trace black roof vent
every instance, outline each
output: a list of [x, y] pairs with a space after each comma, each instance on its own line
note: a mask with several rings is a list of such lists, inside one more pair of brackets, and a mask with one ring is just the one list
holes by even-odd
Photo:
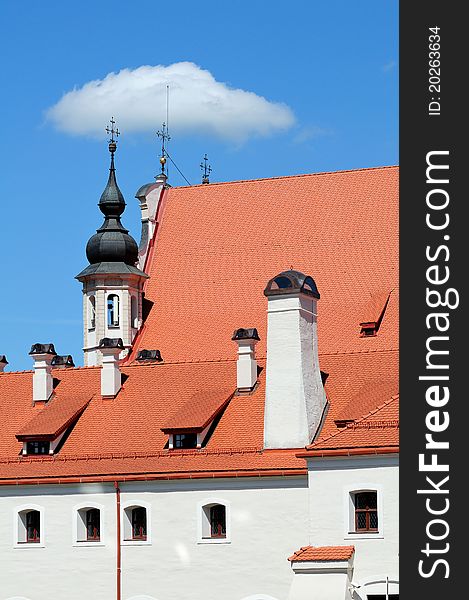
[[56, 368], [66, 368], [75, 367], [75, 365], [73, 359], [71, 355], [56, 355], [52, 360], [51, 365]]
[[6, 364], [4, 365], [9, 364], [5, 355], [0, 355], [0, 363], [4, 364]]
[[50, 343], [51, 344], [43, 344], [35, 343], [37, 344], [33, 344], [29, 353], [30, 355], [41, 354], [48, 354], [55, 355], [57, 354], [54, 347], [54, 344]]
[[300, 292], [313, 297], [319, 300], [320, 296], [316, 284], [312, 277], [306, 275], [298, 271], [293, 270], [289, 270], [280, 273], [271, 279], [268, 283], [264, 291], [264, 296], [269, 296], [282, 295]]
[[136, 359], [138, 361], [146, 361], [160, 362], [164, 361], [159, 350], [152, 350], [144, 349], [139, 351], [137, 356]]
[[249, 339], [260, 340], [257, 329], [255, 328], [240, 328], [235, 330], [232, 337], [232, 340], [236, 340]]
[[122, 338], [102, 338], [99, 343], [98, 349], [99, 348], [118, 348], [123, 350], [124, 348]]

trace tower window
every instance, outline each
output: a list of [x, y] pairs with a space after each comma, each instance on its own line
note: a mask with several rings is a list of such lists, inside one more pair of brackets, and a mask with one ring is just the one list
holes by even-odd
[[108, 296], [107, 309], [107, 315], [108, 327], [119, 327], [119, 298], [117, 294], [112, 294]]
[[95, 329], [96, 319], [96, 300], [94, 295], [93, 295], [89, 297], [89, 328], [91, 329]]
[[378, 528], [377, 491], [367, 491], [365, 492], [358, 492], [354, 494], [355, 516], [355, 533], [370, 532], [377, 532]]
[[138, 300], [136, 296], [131, 296], [131, 326], [136, 329], [138, 329]]

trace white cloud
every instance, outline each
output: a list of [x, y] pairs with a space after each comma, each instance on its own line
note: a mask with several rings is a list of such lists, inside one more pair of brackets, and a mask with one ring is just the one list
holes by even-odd
[[109, 73], [103, 80], [94, 80], [65, 94], [58, 102], [47, 111], [46, 116], [59, 130], [76, 135], [102, 135], [109, 118], [114, 116], [123, 132], [155, 132], [166, 118], [166, 86], [170, 85], [170, 133], [204, 133], [239, 143], [253, 136], [265, 136], [291, 127], [296, 122], [292, 111], [286, 104], [272, 102], [252, 92], [233, 88], [215, 80], [211, 73], [190, 62], [180, 62], [167, 66], [142, 66], [135, 69], [124, 69], [117, 73]]

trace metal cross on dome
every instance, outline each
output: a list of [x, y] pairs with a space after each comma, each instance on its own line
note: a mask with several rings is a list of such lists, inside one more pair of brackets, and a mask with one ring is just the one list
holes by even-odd
[[106, 132], [111, 135], [111, 140], [110, 138], [109, 142], [115, 144], [117, 140], [118, 139], [114, 139], [114, 134], [117, 138], [120, 134], [120, 133], [117, 127], [115, 129], [114, 127], [116, 124], [116, 120], [115, 122], [114, 117], [111, 117], [110, 122], [111, 126], [112, 127], [106, 126]]

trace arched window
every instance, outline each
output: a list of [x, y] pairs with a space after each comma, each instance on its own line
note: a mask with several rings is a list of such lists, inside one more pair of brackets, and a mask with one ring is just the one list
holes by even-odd
[[25, 543], [40, 543], [41, 539], [41, 516], [39, 510], [24, 510], [18, 513], [18, 543], [22, 544]]
[[136, 329], [138, 329], [138, 300], [136, 296], [131, 296], [131, 326]]
[[148, 521], [147, 514], [147, 509], [145, 506], [135, 505], [131, 505], [124, 508], [123, 521], [123, 540], [127, 542], [143, 542], [149, 540], [147, 522]]
[[107, 307], [107, 317], [108, 327], [119, 327], [119, 298], [117, 294], [112, 294], [108, 296]]
[[377, 491], [364, 491], [354, 493], [355, 523], [355, 532], [359, 533], [366, 532], [377, 532], [378, 528]]
[[90, 295], [92, 296], [89, 296], [89, 328], [91, 329], [95, 329], [96, 319], [96, 300], [94, 295]]
[[83, 508], [78, 511], [77, 534], [77, 542], [99, 542], [101, 538], [101, 521], [100, 510], [97, 508], [90, 508]]

